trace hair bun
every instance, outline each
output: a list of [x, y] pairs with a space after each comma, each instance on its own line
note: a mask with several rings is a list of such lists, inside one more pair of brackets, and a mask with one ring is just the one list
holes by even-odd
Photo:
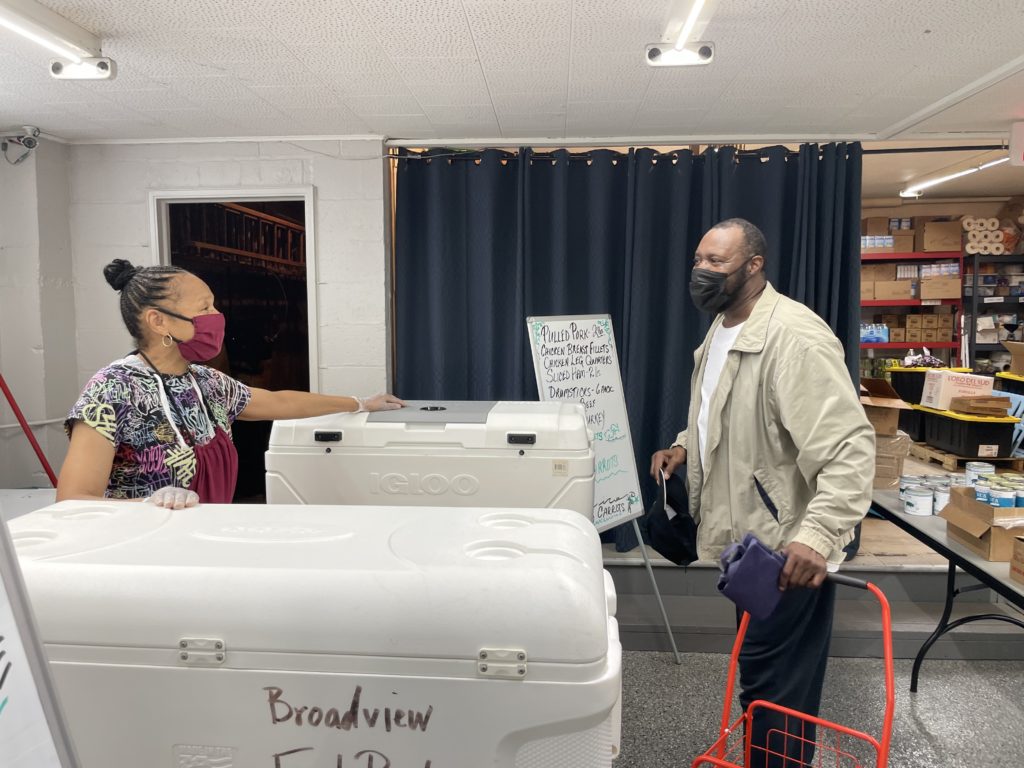
[[103, 272], [105, 278], [112, 288], [120, 292], [139, 271], [139, 268], [134, 266], [126, 260], [122, 259], [116, 259], [105, 266]]

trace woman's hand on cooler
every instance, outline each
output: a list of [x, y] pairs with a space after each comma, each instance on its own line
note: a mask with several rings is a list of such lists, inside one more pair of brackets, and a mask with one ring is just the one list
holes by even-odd
[[198, 505], [200, 501], [199, 495], [188, 489], [172, 486], [167, 486], [157, 490], [150, 496], [143, 500], [154, 504], [155, 506], [171, 509], [181, 509]]
[[387, 393], [381, 393], [373, 396], [364, 398], [354, 397], [358, 405], [356, 412], [372, 412], [386, 410], [393, 410], [401, 408], [405, 406], [405, 402], [391, 394]]

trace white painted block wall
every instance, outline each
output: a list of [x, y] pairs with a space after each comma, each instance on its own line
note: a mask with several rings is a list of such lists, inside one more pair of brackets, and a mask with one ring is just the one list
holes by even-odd
[[[317, 266], [319, 390], [339, 394], [371, 394], [387, 389], [389, 377], [388, 268], [385, 228], [389, 215], [384, 193], [387, 169], [382, 139], [345, 139], [326, 141], [127, 144], [42, 147], [33, 162], [42, 162], [43, 173], [12, 174], [4, 168], [0, 188], [0, 364], [6, 376], [15, 359], [19, 362], [16, 380], [27, 396], [21, 407], [32, 417], [62, 417], [88, 378], [98, 369], [129, 351], [131, 342], [119, 316], [117, 295], [102, 278], [102, 266], [117, 257], [147, 265], [157, 259], [150, 239], [148, 198], [150, 191], [237, 187], [248, 192], [262, 188], [314, 185], [316, 197], [314, 220]], [[0, 435], [0, 464], [13, 466], [9, 472], [0, 466], [0, 488], [34, 484], [31, 464], [7, 445], [7, 437]], [[48, 254], [58, 254], [61, 224], [67, 233], [71, 260], [40, 256], [40, 232]], [[53, 360], [38, 350], [57, 347], [62, 336], [74, 341]], [[67, 176], [62, 200], [61, 171]], [[56, 361], [62, 358], [68, 364], [62, 372]], [[32, 194], [38, 178], [41, 195]]]
[[[69, 229], [67, 221], [67, 150], [61, 145], [42, 141], [39, 150], [17, 166], [5, 165], [0, 171], [0, 369], [28, 422], [59, 421], [35, 426], [33, 432], [54, 471], [58, 471], [66, 453], [67, 441], [60, 422], [77, 393], [76, 372], [75, 313], [71, 280], [72, 269]], [[13, 426], [16, 420], [5, 398], [0, 397], [0, 488], [49, 486], [49, 480], [21, 429]]]
[[337, 141], [107, 145], [83, 145], [71, 147], [70, 180], [70, 216], [75, 272], [75, 302], [80, 315], [78, 338], [78, 379], [84, 383], [93, 372], [132, 348], [118, 313], [116, 295], [102, 278], [102, 267], [113, 258], [125, 258], [135, 263], [154, 264], [156, 258], [150, 238], [148, 196], [150, 191], [225, 188], [252, 190], [313, 184], [316, 191], [315, 229], [319, 315], [319, 388], [323, 392], [365, 394], [385, 390], [388, 376], [385, 223], [387, 215], [384, 199], [385, 167], [382, 140], [341, 140]]

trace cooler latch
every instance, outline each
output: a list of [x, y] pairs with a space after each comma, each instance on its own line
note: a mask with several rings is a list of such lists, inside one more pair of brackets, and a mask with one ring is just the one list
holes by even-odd
[[513, 679], [525, 679], [528, 670], [526, 650], [517, 649], [498, 649], [488, 648], [479, 650], [477, 665], [478, 675], [482, 677]]
[[226, 659], [226, 646], [223, 640], [212, 638], [183, 638], [178, 643], [178, 659], [180, 663], [189, 666], [215, 666], [222, 665]]

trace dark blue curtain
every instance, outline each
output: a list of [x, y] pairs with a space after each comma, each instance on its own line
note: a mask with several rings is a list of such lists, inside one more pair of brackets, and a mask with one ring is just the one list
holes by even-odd
[[[798, 153], [776, 146], [748, 153], [721, 147], [696, 156], [686, 150], [665, 154], [648, 149], [583, 153], [519, 151], [405, 153], [398, 161], [395, 240], [396, 394], [413, 399], [537, 399], [525, 325], [527, 315], [609, 313], [613, 319], [638, 470], [647, 500], [655, 488], [646, 474], [651, 452], [668, 445], [685, 423], [693, 352], [701, 342], [711, 320], [694, 310], [687, 291], [692, 255], [703, 233], [717, 221], [739, 215], [763, 229], [769, 246], [768, 277], [781, 292], [808, 305], [829, 323], [845, 346], [852, 379], [856, 379], [859, 360], [859, 253], [861, 146], [857, 143], [801, 146]], [[623, 551], [636, 545], [631, 526], [622, 526], [604, 535]]]

